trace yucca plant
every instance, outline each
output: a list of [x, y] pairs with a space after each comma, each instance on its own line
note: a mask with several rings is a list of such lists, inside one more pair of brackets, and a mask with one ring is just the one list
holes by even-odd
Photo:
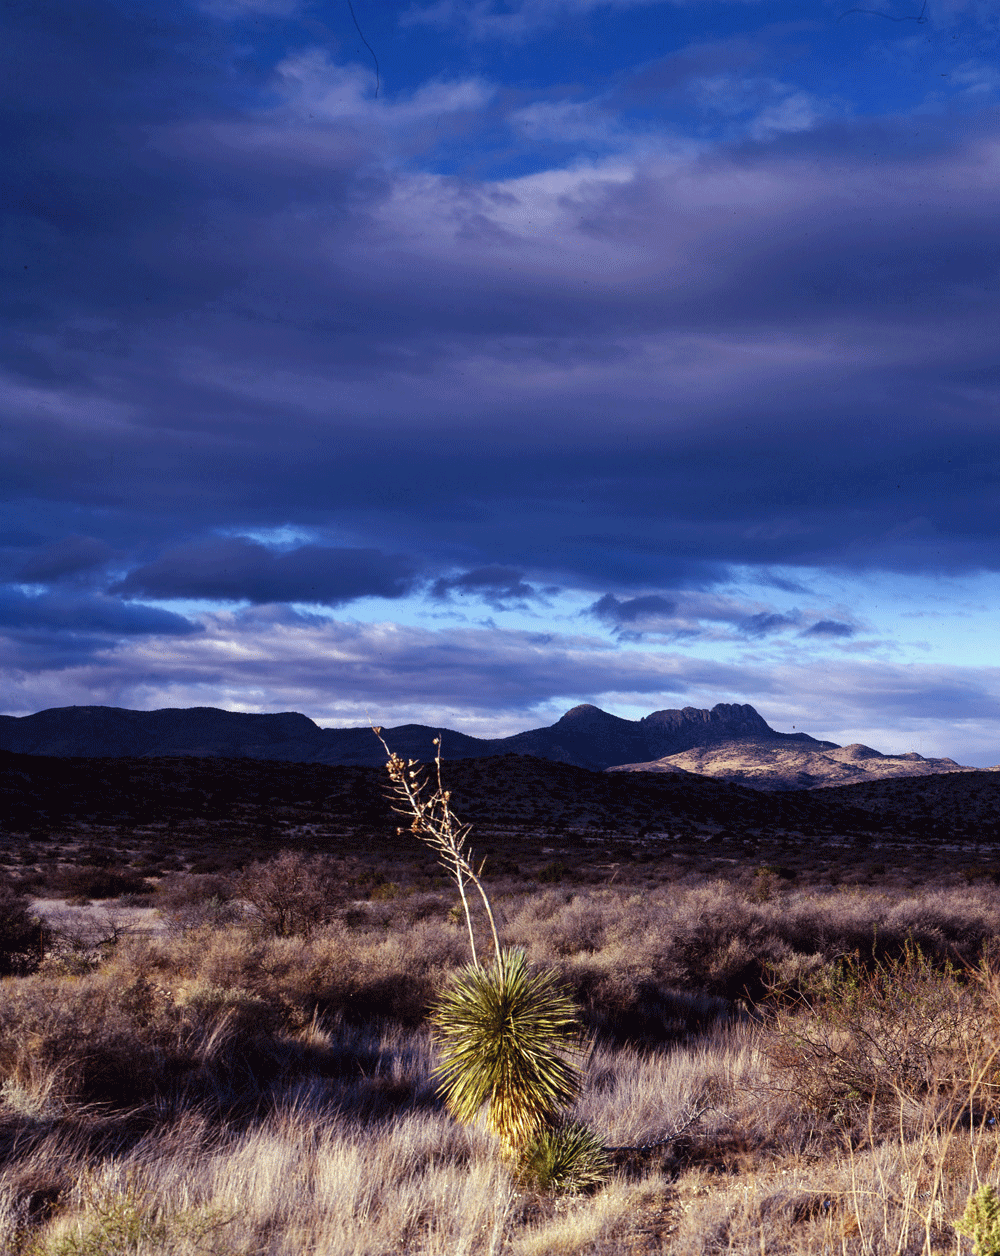
[[[517, 1164], [548, 1130], [571, 1129], [558, 1123], [561, 1110], [578, 1096], [582, 1078], [574, 1056], [578, 1052], [580, 1028], [574, 1002], [551, 969], [532, 971], [522, 950], [502, 949], [491, 904], [467, 843], [470, 827], [462, 824], [451, 810], [451, 796], [442, 783], [441, 737], [434, 738], [436, 775], [429, 780], [425, 767], [392, 753], [376, 726], [373, 730], [385, 749], [396, 813], [407, 817], [411, 833], [433, 849], [457, 883], [469, 935], [472, 963], [451, 978], [430, 1016], [440, 1059], [435, 1074], [447, 1107], [458, 1120], [471, 1123], [484, 1109], [487, 1126], [498, 1138], [503, 1156]], [[492, 937], [493, 955], [489, 965], [480, 963], [466, 887], [472, 884], [482, 900]], [[583, 1145], [580, 1135], [559, 1135], [559, 1163], [574, 1154], [565, 1138]]]
[[503, 1154], [512, 1159], [579, 1094], [581, 1072], [571, 1056], [579, 1042], [579, 1026], [573, 1001], [551, 970], [530, 971], [524, 951], [503, 949], [488, 966], [468, 965], [453, 978], [430, 1015], [441, 1060], [435, 1071], [446, 1105], [457, 1119], [470, 1123], [484, 1107], [487, 1127], [498, 1136]]

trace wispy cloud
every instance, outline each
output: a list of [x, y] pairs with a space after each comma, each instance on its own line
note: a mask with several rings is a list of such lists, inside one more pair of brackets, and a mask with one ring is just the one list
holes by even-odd
[[[402, 15], [402, 25], [422, 25], [442, 29], [456, 29], [472, 39], [487, 40], [520, 41], [537, 31], [551, 26], [563, 20], [601, 9], [619, 11], [662, 4], [664, 0], [517, 0], [513, 3], [501, 4], [494, 0], [435, 0], [428, 4], [414, 4]], [[736, 4], [757, 4], [760, 0], [730, 0]], [[668, 0], [671, 4], [683, 6], [693, 0]]]
[[407, 95], [377, 99], [374, 93], [374, 69], [354, 64], [337, 64], [326, 50], [313, 47], [280, 61], [275, 68], [276, 82], [284, 107], [300, 118], [356, 122], [362, 119], [390, 128], [404, 127], [452, 113], [479, 110], [492, 98], [495, 88], [480, 78], [453, 80], [439, 79], [426, 82]]
[[302, 0], [197, 0], [198, 7], [213, 16], [228, 19], [251, 16], [288, 17], [300, 12], [302, 8]]

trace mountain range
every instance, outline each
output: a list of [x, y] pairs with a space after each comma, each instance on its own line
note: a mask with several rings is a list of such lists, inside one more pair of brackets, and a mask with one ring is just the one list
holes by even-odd
[[[632, 722], [586, 704], [572, 708], [553, 725], [500, 738], [483, 738], [411, 723], [382, 732], [389, 746], [404, 757], [428, 761], [434, 754], [433, 738], [441, 735], [443, 759], [473, 759], [516, 753], [595, 770], [692, 774], [714, 777], [760, 789], [798, 789], [845, 784], [885, 777], [971, 771], [950, 759], [926, 759], [914, 753], [893, 757], [859, 744], [845, 747], [804, 734], [775, 731], [750, 704], [718, 704], [708, 711], [691, 707], [658, 711]], [[222, 757], [335, 765], [380, 766], [385, 755], [370, 727], [323, 729], [301, 713], [254, 714], [202, 708], [137, 711], [101, 706], [51, 708], [25, 717], [0, 716], [0, 749], [22, 754], [58, 757]]]

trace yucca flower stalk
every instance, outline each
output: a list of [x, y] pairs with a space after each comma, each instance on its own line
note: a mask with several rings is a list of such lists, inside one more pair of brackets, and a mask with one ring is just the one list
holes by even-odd
[[381, 734], [381, 727], [372, 726], [386, 752], [388, 773], [398, 805], [392, 809], [410, 820], [409, 830], [438, 854], [441, 863], [456, 881], [468, 929], [473, 965], [479, 964], [470, 908], [466, 891], [467, 885], [472, 884], [482, 899], [491, 931], [495, 958], [501, 952], [493, 911], [480, 877], [473, 864], [471, 851], [465, 847], [472, 826], [460, 822], [450, 808], [451, 792], [444, 789], [442, 777], [441, 737], [434, 738], [436, 787], [428, 790], [427, 769], [416, 760], [405, 761], [390, 749]]
[[581, 1073], [571, 1056], [578, 1047], [579, 1025], [573, 1001], [551, 970], [530, 971], [524, 951], [510, 949], [499, 952], [489, 966], [469, 965], [454, 977], [431, 1015], [441, 1061], [435, 1070], [448, 1109], [459, 1120], [470, 1123], [484, 1107], [487, 1127], [498, 1137], [503, 1154], [512, 1159], [580, 1093]]

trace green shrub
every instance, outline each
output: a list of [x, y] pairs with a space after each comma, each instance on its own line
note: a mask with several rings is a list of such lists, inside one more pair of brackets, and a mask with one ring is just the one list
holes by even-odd
[[971, 1238], [974, 1245], [974, 1256], [1000, 1256], [1000, 1199], [991, 1184], [984, 1184], [977, 1192], [970, 1197], [964, 1214], [955, 1224], [956, 1231]]

